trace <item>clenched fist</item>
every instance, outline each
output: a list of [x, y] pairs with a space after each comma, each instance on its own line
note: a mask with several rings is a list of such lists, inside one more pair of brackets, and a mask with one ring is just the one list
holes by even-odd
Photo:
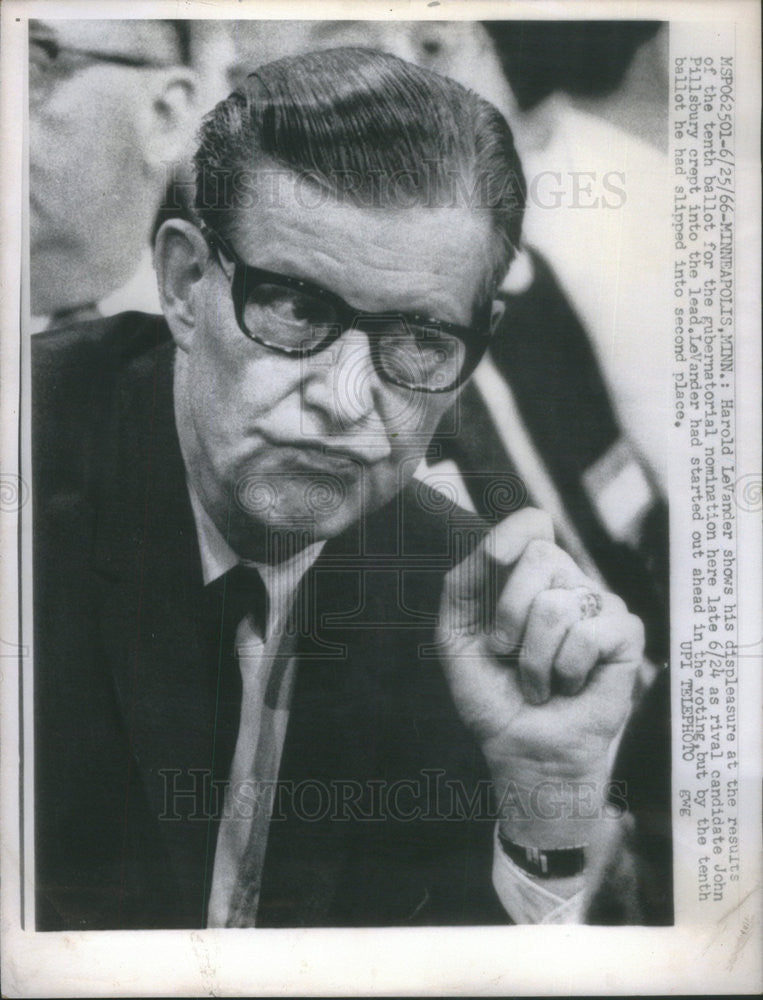
[[448, 682], [460, 715], [473, 732], [488, 763], [501, 813], [501, 832], [515, 843], [547, 849], [583, 846], [590, 841], [591, 821], [600, 814], [605, 798], [613, 747], [631, 708], [634, 685], [643, 654], [643, 628], [639, 619], [629, 614], [622, 600], [585, 576], [569, 556], [554, 544], [550, 519], [543, 512], [528, 508], [515, 513], [496, 526], [473, 552], [447, 575], [443, 591], [438, 638]]

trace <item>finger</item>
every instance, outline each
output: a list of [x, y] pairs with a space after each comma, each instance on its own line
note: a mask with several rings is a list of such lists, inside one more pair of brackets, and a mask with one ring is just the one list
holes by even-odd
[[519, 655], [519, 676], [522, 693], [528, 703], [538, 705], [547, 701], [551, 693], [552, 670], [557, 653], [571, 627], [581, 619], [581, 588], [572, 590], [562, 589], [545, 590], [536, 596], [530, 608]]
[[597, 586], [585, 576], [568, 554], [546, 540], [532, 540], [526, 545], [501, 594], [496, 611], [494, 648], [496, 639], [504, 644], [502, 651], [507, 653], [519, 646], [523, 638], [532, 604], [543, 590], [583, 588], [587, 591], [598, 591]]
[[596, 666], [588, 673], [588, 681], [576, 697], [576, 703], [589, 720], [591, 735], [609, 738], [620, 728], [631, 708], [633, 691], [643, 653], [644, 634], [642, 622], [635, 615], [616, 613], [581, 622], [575, 629], [588, 634], [587, 643], [595, 648]]
[[592, 594], [581, 588], [573, 592], [578, 602], [578, 615], [571, 621], [568, 631], [559, 644], [553, 666], [552, 679], [560, 693], [569, 696], [575, 695], [582, 689], [602, 655], [602, 649], [611, 646], [609, 636], [622, 636], [623, 622], [627, 614], [624, 602], [614, 594], [596, 594], [602, 611], [597, 615], [590, 616], [588, 612], [588, 601]]
[[501, 565], [510, 566], [520, 558], [528, 544], [533, 541], [546, 541], [553, 544], [554, 536], [553, 522], [547, 513], [536, 508], [526, 507], [507, 517], [493, 528], [485, 538], [485, 543], [492, 558]]
[[443, 598], [449, 627], [459, 630], [477, 626], [485, 630], [492, 620], [499, 568], [509, 566], [518, 560], [530, 541], [540, 539], [553, 539], [553, 526], [550, 518], [545, 512], [532, 508], [524, 508], [505, 519], [488, 532], [477, 547], [445, 576]]

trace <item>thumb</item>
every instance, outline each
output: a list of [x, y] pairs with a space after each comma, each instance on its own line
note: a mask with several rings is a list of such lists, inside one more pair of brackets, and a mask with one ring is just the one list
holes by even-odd
[[517, 562], [529, 542], [536, 539], [553, 541], [554, 535], [550, 515], [538, 509], [527, 507], [510, 515], [487, 532], [478, 546], [445, 576], [442, 605], [446, 628], [457, 631], [487, 631], [493, 617], [496, 601], [508, 569]]

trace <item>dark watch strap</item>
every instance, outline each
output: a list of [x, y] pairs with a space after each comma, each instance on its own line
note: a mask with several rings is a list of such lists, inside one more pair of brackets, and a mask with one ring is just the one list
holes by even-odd
[[546, 850], [515, 844], [499, 833], [498, 836], [504, 853], [521, 869], [538, 878], [556, 878], [571, 877], [583, 871], [585, 867], [585, 848], [579, 847], [551, 850]]

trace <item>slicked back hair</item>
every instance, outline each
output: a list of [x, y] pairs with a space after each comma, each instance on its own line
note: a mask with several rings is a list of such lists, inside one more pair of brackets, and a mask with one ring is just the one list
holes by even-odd
[[255, 203], [254, 176], [263, 168], [285, 171], [305, 179], [335, 198], [382, 209], [464, 205], [488, 216], [493, 234], [492, 268], [485, 285], [494, 288], [504, 276], [520, 238], [525, 196], [524, 178], [508, 124], [494, 106], [456, 82], [385, 53], [359, 48], [337, 48], [281, 59], [259, 68], [242, 86], [205, 117], [200, 132], [200, 145], [194, 159], [196, 168], [195, 210], [201, 219], [225, 238], [234, 237], [238, 210]]

